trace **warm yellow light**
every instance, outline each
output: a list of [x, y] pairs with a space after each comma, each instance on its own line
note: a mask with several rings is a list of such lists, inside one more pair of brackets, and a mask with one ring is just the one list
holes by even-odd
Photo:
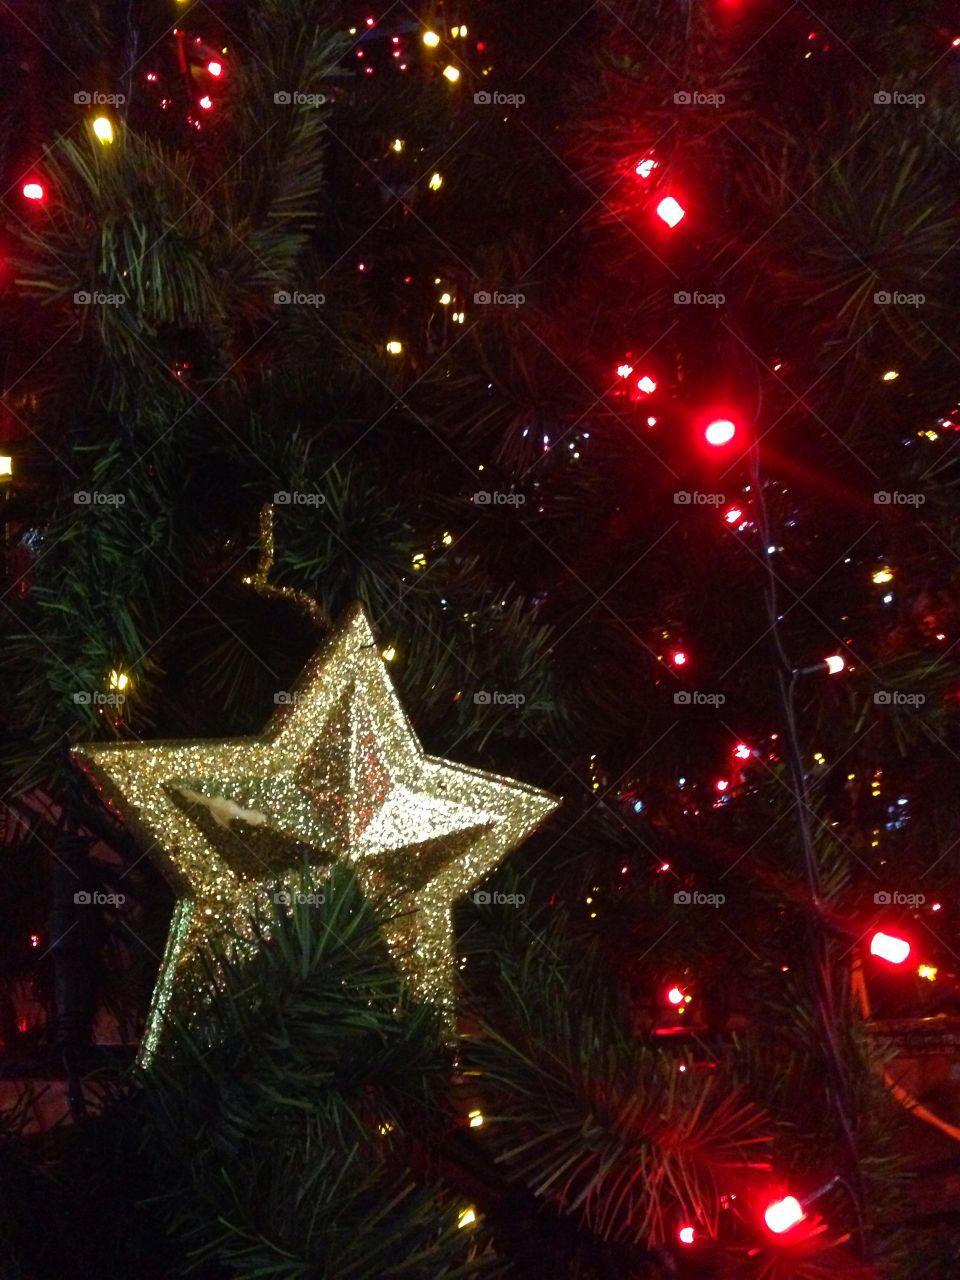
[[881, 585], [888, 583], [893, 580], [893, 573], [890, 568], [885, 567], [875, 571], [872, 575], [872, 580], [874, 584]]
[[431, 190], [439, 190], [443, 183], [443, 179], [439, 172], [434, 172], [429, 181], [429, 186]]
[[895, 380], [899, 377], [898, 371], [893, 370], [889, 370], [883, 374], [883, 380], [886, 382], [891, 382]]
[[426, 567], [427, 563], [426, 555], [423, 553], [418, 553], [413, 556], [412, 566], [416, 572]]
[[474, 1208], [471, 1206], [464, 1209], [459, 1213], [458, 1220], [458, 1228], [462, 1229], [468, 1226], [473, 1225], [476, 1221], [476, 1213]]
[[382, 651], [382, 657], [385, 661], [390, 662], [394, 661], [397, 655], [397, 650], [392, 644]]
[[403, 140], [399, 138], [395, 138], [392, 143], [391, 146], [394, 151], [398, 153], [403, 151], [405, 145]]
[[938, 970], [936, 966], [925, 964], [920, 964], [917, 971], [919, 977], [932, 982], [936, 980], [938, 975]]
[[453, 313], [452, 318], [454, 322], [461, 324], [465, 323], [465, 313], [461, 311]]
[[100, 142], [104, 144], [108, 144], [114, 142], [114, 131], [111, 121], [106, 116], [99, 116], [94, 119], [92, 126], [93, 132]]
[[422, 39], [424, 44], [430, 48], [434, 48], [438, 46], [440, 42], [440, 38], [436, 33], [431, 30], [427, 30], [423, 32]]
[[449, 64], [444, 70], [443, 74], [452, 84], [458, 81], [460, 77], [460, 73], [459, 69]]
[[127, 674], [122, 671], [115, 670], [111, 670], [109, 677], [109, 684], [110, 688], [120, 691], [124, 690], [129, 685], [129, 678]]
[[460, 36], [464, 39], [468, 33], [468, 27], [463, 23], [460, 27]]
[[484, 1117], [479, 1109], [474, 1109], [469, 1112], [468, 1115], [470, 1127], [474, 1128], [481, 1127], [484, 1123]]
[[453, 535], [448, 532], [444, 532], [442, 536], [442, 541], [443, 545], [447, 546], [451, 546], [454, 541]]
[[445, 292], [440, 296], [439, 301], [441, 305], [448, 305], [452, 302], [452, 297], [449, 292]]
[[451, 30], [451, 36], [455, 38], [459, 37], [460, 33], [460, 26], [454, 26]]
[[0, 455], [0, 477], [8, 477], [12, 476], [12, 468], [13, 460], [11, 456], [7, 455]]
[[396, 340], [387, 341], [386, 348], [387, 352], [392, 355], [400, 355], [403, 350], [403, 346], [401, 342]]

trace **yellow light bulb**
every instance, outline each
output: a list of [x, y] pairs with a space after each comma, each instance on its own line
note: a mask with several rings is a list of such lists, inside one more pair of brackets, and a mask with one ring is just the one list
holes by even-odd
[[443, 183], [443, 179], [439, 172], [434, 172], [429, 181], [429, 186], [431, 190], [439, 190]]
[[469, 1123], [471, 1128], [481, 1127], [484, 1123], [484, 1117], [479, 1109], [475, 1109], [468, 1112]]
[[925, 964], [920, 964], [917, 971], [919, 977], [931, 981], [937, 980], [938, 970], [936, 966]]
[[459, 69], [449, 64], [444, 70], [443, 74], [452, 84], [458, 81], [460, 77], [460, 73]]
[[392, 143], [391, 146], [394, 151], [398, 153], [403, 151], [405, 145], [403, 140], [399, 138], [395, 138]]
[[388, 662], [394, 661], [397, 655], [397, 649], [392, 644], [382, 651], [381, 657]]
[[458, 1216], [458, 1228], [462, 1229], [476, 1223], [476, 1210], [471, 1206], [461, 1210]]
[[452, 302], [452, 298], [451, 293], [445, 292], [440, 296], [439, 301], [441, 305], [448, 305]]
[[460, 26], [454, 26], [451, 30], [451, 35], [455, 38], [459, 37], [460, 33]]
[[13, 460], [11, 456], [7, 455], [0, 455], [0, 478], [5, 477], [11, 477], [13, 468]]
[[396, 340], [387, 341], [386, 350], [389, 354], [396, 356], [401, 354], [403, 350], [403, 346], [401, 342]]
[[448, 546], [452, 546], [454, 539], [452, 534], [448, 532], [444, 532], [442, 536], [442, 541], [443, 545]]
[[893, 580], [893, 573], [890, 568], [885, 567], [874, 572], [872, 576], [872, 580], [874, 584], [881, 585], [888, 583]]
[[418, 553], [413, 556], [412, 566], [416, 572], [426, 567], [427, 563], [426, 555], [423, 553]]
[[95, 135], [101, 143], [108, 144], [114, 142], [114, 131], [111, 121], [106, 116], [100, 116], [94, 119], [92, 126]]
[[129, 685], [129, 678], [127, 674], [122, 671], [114, 669], [109, 673], [109, 682], [110, 688], [122, 691]]
[[425, 45], [430, 48], [434, 48], [438, 46], [440, 42], [440, 38], [436, 33], [431, 30], [423, 31], [422, 40]]
[[895, 380], [899, 377], [898, 371], [892, 370], [888, 370], [883, 375], [883, 381], [887, 382], [891, 382]]

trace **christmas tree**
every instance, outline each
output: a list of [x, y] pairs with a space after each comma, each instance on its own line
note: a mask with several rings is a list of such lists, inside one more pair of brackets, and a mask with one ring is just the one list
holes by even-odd
[[776, 0], [438, 1], [373, 10], [345, 0], [80, 0], [66, 8], [35, 1], [1, 9], [4, 207], [0, 260], [4, 700], [0, 987], [0, 1275], [26, 1280], [82, 1276], [412, 1278], [498, 1276], [942, 1279], [960, 1265], [955, 1145], [960, 1137], [958, 870], [958, 344], [951, 308], [960, 233], [954, 199], [960, 26], [940, 3], [799, 6]]

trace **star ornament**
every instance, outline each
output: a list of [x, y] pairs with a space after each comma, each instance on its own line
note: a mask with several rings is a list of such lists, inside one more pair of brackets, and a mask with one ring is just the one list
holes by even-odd
[[156, 1051], [171, 1001], [190, 1007], [208, 982], [198, 961], [209, 937], [248, 932], [248, 921], [280, 882], [300, 886], [304, 859], [317, 874], [318, 894], [331, 863], [348, 862], [367, 894], [386, 907], [385, 940], [417, 996], [438, 1002], [449, 1017], [454, 1005], [453, 903], [473, 888], [559, 804], [558, 798], [524, 784], [425, 754], [397, 697], [363, 609], [355, 605], [329, 643], [311, 662], [295, 690], [276, 696], [280, 705], [260, 738], [81, 745], [73, 753], [110, 805], [136, 832], [179, 894], [141, 1048], [141, 1060], [148, 1061]]

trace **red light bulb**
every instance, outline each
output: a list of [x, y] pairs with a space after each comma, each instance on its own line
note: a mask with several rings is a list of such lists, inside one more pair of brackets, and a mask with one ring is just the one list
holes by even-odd
[[223, 66], [218, 60], [211, 60], [207, 65], [207, 70], [210, 75], [216, 78], [221, 77], [223, 70]]
[[728, 524], [736, 524], [742, 519], [743, 515], [742, 509], [735, 507], [728, 509], [725, 513], [724, 518]]
[[752, 754], [750, 747], [745, 743], [741, 742], [736, 745], [733, 753], [736, 758], [742, 760], [746, 760], [750, 758]]
[[720, 447], [731, 442], [736, 434], [737, 427], [730, 419], [716, 419], [708, 424], [705, 430], [705, 438], [707, 443], [715, 447]]
[[46, 195], [45, 190], [42, 184], [35, 180], [29, 180], [22, 185], [22, 194], [24, 198], [33, 201], [43, 201]]
[[841, 673], [845, 668], [845, 659], [839, 655], [831, 655], [824, 660], [829, 674], [833, 675]]
[[208, 96], [204, 96], [199, 101], [199, 106], [206, 111], [212, 109], [213, 105], [212, 99]]
[[638, 391], [645, 395], [652, 394], [657, 388], [657, 384], [655, 380], [648, 375], [644, 375], [637, 381], [636, 386]]
[[678, 986], [675, 985], [670, 987], [666, 993], [666, 998], [669, 1003], [674, 1006], [680, 1006], [684, 1001], [684, 994]]
[[646, 157], [636, 164], [635, 171], [636, 175], [643, 180], [647, 180], [652, 174], [652, 173], [659, 165], [657, 161], [651, 157]]
[[688, 1246], [693, 1244], [695, 1240], [695, 1228], [690, 1225], [685, 1225], [680, 1227], [678, 1234], [679, 1243]]
[[686, 653], [683, 651], [675, 651], [672, 655], [672, 661], [675, 666], [682, 666], [686, 665], [688, 659]]
[[871, 954], [888, 962], [895, 965], [901, 964], [909, 957], [911, 949], [910, 944], [904, 939], [877, 930], [871, 939], [870, 948]]
[[685, 210], [674, 197], [668, 196], [659, 202], [656, 209], [657, 215], [671, 228], [675, 227], [685, 216]]
[[783, 1234], [804, 1220], [806, 1215], [799, 1201], [794, 1196], [788, 1196], [771, 1203], [764, 1212], [764, 1220], [768, 1229], [775, 1234]]

